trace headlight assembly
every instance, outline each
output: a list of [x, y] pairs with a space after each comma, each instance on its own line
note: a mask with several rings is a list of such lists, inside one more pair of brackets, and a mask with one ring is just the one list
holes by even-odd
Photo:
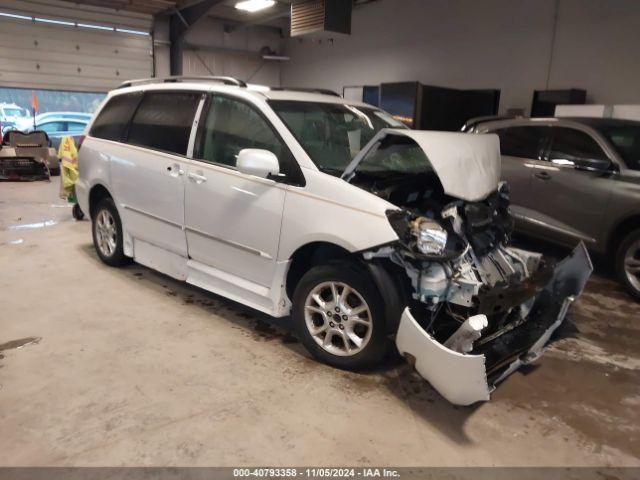
[[432, 219], [424, 217], [417, 217], [411, 224], [411, 232], [416, 239], [416, 245], [419, 251], [426, 255], [441, 255], [445, 250], [447, 243], [448, 235], [446, 230], [436, 221]]

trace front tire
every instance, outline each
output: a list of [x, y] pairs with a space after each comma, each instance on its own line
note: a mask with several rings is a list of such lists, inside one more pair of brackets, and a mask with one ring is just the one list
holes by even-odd
[[369, 277], [363, 272], [348, 264], [315, 266], [305, 274], [297, 285], [293, 298], [293, 321], [300, 341], [315, 359], [335, 367], [348, 370], [357, 370], [371, 367], [380, 362], [385, 353], [387, 342], [385, 327], [384, 308], [379, 292]]
[[636, 300], [640, 300], [640, 228], [631, 232], [625, 236], [620, 245], [616, 254], [615, 261], [616, 272], [619, 280]]
[[123, 236], [121, 220], [115, 205], [111, 198], [105, 198], [100, 201], [95, 210], [92, 217], [92, 229], [94, 246], [98, 255], [103, 262], [111, 266], [121, 266], [130, 262], [130, 259], [124, 255], [123, 246]]

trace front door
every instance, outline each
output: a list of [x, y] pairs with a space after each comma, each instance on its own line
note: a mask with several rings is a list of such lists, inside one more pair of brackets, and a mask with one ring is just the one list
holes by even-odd
[[264, 292], [271, 287], [275, 272], [286, 187], [277, 179], [264, 179], [240, 173], [236, 168], [236, 160], [239, 152], [247, 147], [269, 150], [277, 156], [282, 166], [290, 154], [288, 149], [269, 123], [256, 108], [243, 100], [221, 95], [213, 95], [210, 100], [208, 110], [204, 115], [194, 152], [194, 158], [187, 172], [185, 196], [186, 233], [189, 256], [192, 260], [213, 268], [217, 275], [230, 279], [239, 278], [236, 282], [249, 281], [244, 288]]
[[587, 132], [567, 127], [552, 127], [551, 143], [543, 161], [536, 162], [532, 170], [533, 194], [532, 198], [536, 208], [544, 217], [549, 234], [556, 240], [563, 243], [572, 244], [580, 240], [585, 241], [589, 247], [600, 237], [603, 217], [610, 198], [613, 181], [610, 174], [590, 169], [597, 161], [609, 161], [607, 155], [594, 139]]

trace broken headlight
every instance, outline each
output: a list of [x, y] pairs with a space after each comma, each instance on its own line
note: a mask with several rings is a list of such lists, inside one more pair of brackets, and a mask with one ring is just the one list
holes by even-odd
[[411, 224], [411, 232], [416, 239], [416, 245], [419, 251], [426, 255], [441, 255], [445, 250], [447, 243], [448, 235], [446, 230], [436, 221], [432, 219], [424, 217], [417, 217]]

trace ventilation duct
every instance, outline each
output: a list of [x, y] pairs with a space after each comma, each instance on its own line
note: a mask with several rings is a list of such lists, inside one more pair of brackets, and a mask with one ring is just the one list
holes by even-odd
[[330, 37], [336, 34], [345, 34], [349, 35], [351, 32], [351, 24], [352, 2], [348, 0], [305, 0], [292, 3], [291, 8], [291, 36], [296, 37], [301, 36]]

